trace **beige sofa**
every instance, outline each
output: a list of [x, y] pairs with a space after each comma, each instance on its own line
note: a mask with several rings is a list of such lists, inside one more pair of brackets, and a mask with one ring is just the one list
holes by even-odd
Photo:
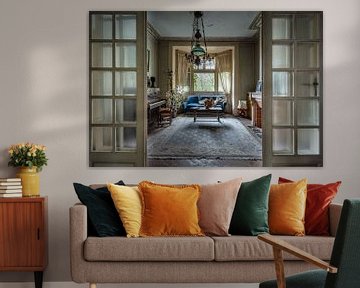
[[[80, 283], [90, 283], [91, 288], [96, 287], [96, 283], [239, 283], [260, 282], [275, 277], [272, 251], [272, 247], [252, 236], [208, 237], [164, 237], [142, 238], [110, 237], [87, 237], [87, 207], [81, 204], [77, 204], [70, 208], [70, 229], [71, 273], [73, 281]], [[342, 206], [337, 204], [331, 204], [330, 209], [331, 237], [306, 236], [302, 237], [286, 236], [279, 236], [284, 240], [326, 261], [330, 259], [333, 243]], [[298, 272], [314, 268], [305, 262], [299, 261], [290, 255], [284, 254], [286, 274]]]

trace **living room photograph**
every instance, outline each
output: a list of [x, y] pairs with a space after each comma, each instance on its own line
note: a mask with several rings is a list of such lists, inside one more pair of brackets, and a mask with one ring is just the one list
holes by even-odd
[[[261, 13], [253, 11], [147, 11], [147, 19], [148, 87], [147, 91], [148, 101], [148, 119], [147, 156], [148, 166], [262, 166], [261, 93], [260, 33]], [[256, 122], [256, 115], [252, 116], [251, 110], [259, 114]]]
[[360, 56], [360, 1], [216, 0], [130, 0], [0, 0], [0, 288], [360, 288], [360, 173], [360, 132], [356, 126], [360, 121]]
[[323, 166], [323, 127], [322, 123], [323, 99], [323, 28], [323, 16], [321, 11], [264, 12], [258, 11], [234, 11], [90, 11], [89, 16], [89, 25], [92, 29], [89, 38], [89, 140], [90, 144], [89, 157], [90, 166], [191, 167], [258, 167], [281, 166]]

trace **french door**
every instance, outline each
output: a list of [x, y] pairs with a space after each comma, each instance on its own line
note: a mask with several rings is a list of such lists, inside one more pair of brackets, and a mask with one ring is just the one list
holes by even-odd
[[263, 158], [264, 166], [323, 166], [323, 119], [322, 114], [323, 108], [322, 33], [322, 12], [263, 12], [262, 23], [263, 55], [263, 77], [264, 81], [263, 98], [264, 120], [265, 124], [263, 128]]
[[89, 19], [89, 143], [89, 166], [145, 166], [146, 153], [145, 144], [145, 122], [144, 103], [145, 71], [146, 19], [145, 12], [119, 11], [121, 12], [89, 12]]

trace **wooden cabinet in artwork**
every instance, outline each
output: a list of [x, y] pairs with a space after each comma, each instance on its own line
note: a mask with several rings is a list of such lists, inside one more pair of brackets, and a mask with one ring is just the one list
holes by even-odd
[[0, 199], [0, 271], [31, 271], [35, 273], [35, 282], [36, 288], [42, 287], [42, 276], [47, 264], [47, 197], [35, 197], [33, 198], [12, 198]]

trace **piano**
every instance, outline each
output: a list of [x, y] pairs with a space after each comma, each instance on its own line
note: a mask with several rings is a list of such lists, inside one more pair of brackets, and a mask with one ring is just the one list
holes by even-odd
[[159, 88], [148, 88], [147, 92], [148, 106], [148, 128], [152, 128], [154, 125], [158, 123], [159, 115], [159, 108], [165, 106], [166, 104], [166, 100], [161, 98], [160, 96], [160, 92]]

